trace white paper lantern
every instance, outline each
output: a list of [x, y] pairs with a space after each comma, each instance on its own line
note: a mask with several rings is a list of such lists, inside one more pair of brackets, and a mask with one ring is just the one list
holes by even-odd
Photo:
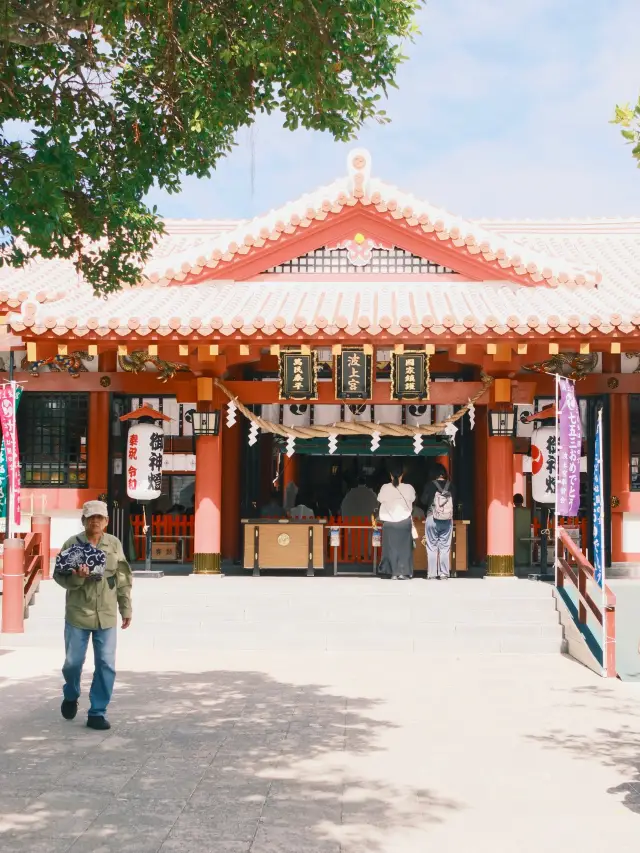
[[141, 501], [149, 501], [157, 498], [161, 495], [162, 483], [163, 457], [164, 437], [162, 428], [154, 424], [140, 423], [131, 427], [128, 434], [126, 467], [127, 481], [127, 494], [132, 500]]
[[556, 427], [543, 426], [535, 430], [533, 434], [531, 448], [532, 493], [535, 501], [544, 504], [555, 504], [556, 474]]

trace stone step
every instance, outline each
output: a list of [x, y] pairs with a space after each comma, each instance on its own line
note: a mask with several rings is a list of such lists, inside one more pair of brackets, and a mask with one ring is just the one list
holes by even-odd
[[[448, 583], [382, 583], [374, 579], [331, 579], [281, 578], [197, 578], [145, 579], [135, 586], [133, 629], [120, 635], [120, 644], [152, 652], [220, 650], [328, 651], [400, 651], [423, 654], [556, 654], [563, 649], [563, 635], [550, 586], [519, 581], [452, 581]], [[62, 645], [64, 594], [54, 583], [42, 584], [23, 635], [0, 636], [0, 645], [56, 648]]]

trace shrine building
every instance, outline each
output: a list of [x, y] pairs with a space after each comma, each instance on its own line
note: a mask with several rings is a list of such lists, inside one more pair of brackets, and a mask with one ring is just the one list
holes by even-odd
[[[162, 469], [152, 475], [161, 495], [146, 509], [152, 518], [155, 559], [192, 565], [196, 573], [212, 574], [231, 564], [257, 569], [258, 537], [272, 549], [262, 568], [297, 568], [286, 550], [298, 526], [269, 514], [269, 505], [312, 504], [316, 524], [301, 521], [308, 569], [367, 562], [367, 521], [345, 521], [340, 509], [345, 496], [359, 481], [380, 488], [389, 456], [401, 457], [419, 496], [435, 460], [447, 466], [454, 488], [461, 560], [500, 577], [515, 573], [514, 494], [520, 493], [531, 512], [531, 560], [542, 529], [550, 524], [549, 505], [536, 498], [537, 461], [530, 456], [537, 414], [555, 401], [555, 373], [575, 379], [584, 433], [580, 514], [565, 525], [577, 529], [583, 551], [590, 551], [593, 438], [598, 411], [604, 412], [607, 558], [611, 564], [640, 563], [640, 219], [524, 221], [468, 220], [438, 208], [375, 177], [367, 150], [350, 152], [345, 175], [253, 220], [169, 220], [138, 285], [100, 300], [78, 276], [71, 261], [39, 260], [20, 270], [0, 267], [1, 366], [24, 388], [17, 410], [24, 528], [31, 514], [51, 515], [53, 548], [78, 529], [79, 510], [85, 501], [106, 495], [113, 527], [134, 559], [144, 558], [143, 508], [127, 495], [134, 476], [126, 452], [127, 422], [119, 419], [146, 404], [165, 415]], [[543, 487], [554, 493], [553, 462], [548, 462]], [[340, 553], [331, 538], [331, 526], [341, 531]], [[265, 528], [278, 523], [276, 538]]]

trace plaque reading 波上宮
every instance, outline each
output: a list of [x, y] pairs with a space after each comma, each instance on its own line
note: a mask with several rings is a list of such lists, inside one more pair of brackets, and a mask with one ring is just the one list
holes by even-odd
[[429, 356], [423, 352], [406, 352], [401, 354], [393, 354], [392, 358], [391, 389], [391, 399], [406, 400], [425, 400], [429, 398]]
[[372, 356], [361, 349], [352, 349], [344, 349], [336, 358], [335, 370], [336, 380], [336, 398], [346, 400], [366, 400], [371, 398], [372, 367]]
[[289, 351], [280, 353], [279, 373], [280, 377], [280, 399], [317, 400], [317, 353], [306, 354], [296, 351]]

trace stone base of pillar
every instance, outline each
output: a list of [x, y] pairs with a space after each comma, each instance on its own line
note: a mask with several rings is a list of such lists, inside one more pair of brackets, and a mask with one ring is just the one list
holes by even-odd
[[194, 553], [194, 574], [217, 575], [221, 573], [221, 555], [218, 553]]
[[514, 568], [514, 555], [488, 555], [487, 560], [487, 576], [494, 577], [513, 577], [515, 573]]

